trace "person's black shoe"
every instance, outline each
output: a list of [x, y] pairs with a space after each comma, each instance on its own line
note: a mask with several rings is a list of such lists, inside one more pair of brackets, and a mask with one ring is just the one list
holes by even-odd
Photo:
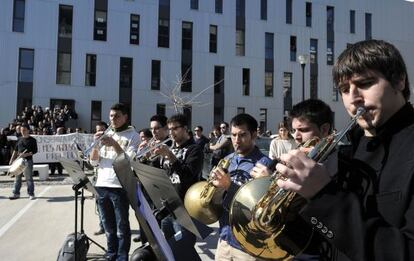
[[94, 235], [100, 235], [105, 233], [106, 232], [102, 229], [99, 230], [95, 232], [94, 231]]
[[141, 236], [139, 233], [137, 236], [133, 238], [133, 242], [140, 242], [141, 240]]
[[8, 199], [13, 200], [21, 198], [20, 197], [20, 195], [18, 194], [14, 194], [8, 197], [10, 198]]

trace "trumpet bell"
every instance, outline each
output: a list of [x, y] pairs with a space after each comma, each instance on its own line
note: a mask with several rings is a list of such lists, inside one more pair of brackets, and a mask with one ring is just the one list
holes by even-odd
[[[236, 239], [245, 251], [254, 256], [267, 260], [290, 260], [305, 249], [310, 241], [313, 231], [309, 226], [306, 226], [304, 221], [296, 215], [294, 210], [303, 207], [303, 198], [298, 197], [293, 199], [288, 209], [289, 213], [279, 213], [270, 225], [273, 229], [264, 230], [258, 228], [254, 222], [254, 211], [257, 203], [267, 192], [271, 184], [271, 177], [261, 177], [253, 180], [243, 185], [236, 193], [231, 206], [229, 219], [232, 232]], [[282, 217], [281, 220], [277, 217]], [[281, 211], [280, 209], [275, 211]]]
[[205, 198], [201, 195], [204, 190], [208, 185], [208, 181], [201, 181], [192, 185], [187, 191], [184, 200], [184, 205], [188, 212], [190, 216], [196, 219], [204, 224], [212, 224], [218, 220], [222, 213], [222, 199], [224, 191], [219, 189], [215, 188], [216, 190], [213, 195], [211, 201], [207, 202]]

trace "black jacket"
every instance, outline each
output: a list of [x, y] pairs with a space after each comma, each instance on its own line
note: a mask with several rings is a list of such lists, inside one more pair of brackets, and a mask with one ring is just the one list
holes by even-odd
[[414, 260], [414, 136], [414, 108], [408, 103], [377, 130], [377, 136], [370, 138], [361, 136], [361, 131], [355, 131], [352, 137], [353, 145], [353, 156], [340, 153], [339, 172], [333, 180], [308, 203], [306, 207], [302, 210], [301, 215], [322, 237], [325, 244], [320, 245], [320, 255], [322, 260]]

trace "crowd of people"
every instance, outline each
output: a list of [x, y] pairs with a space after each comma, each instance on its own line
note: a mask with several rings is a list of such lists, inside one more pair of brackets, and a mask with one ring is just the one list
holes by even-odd
[[[131, 230], [128, 218], [129, 200], [126, 190], [121, 184], [112, 164], [121, 153], [133, 158], [137, 157], [141, 163], [164, 170], [182, 201], [189, 187], [204, 179], [202, 175], [204, 153], [212, 153], [212, 166], [217, 165], [222, 158], [229, 162], [229, 168], [213, 167], [210, 174], [212, 184], [224, 192], [221, 204], [222, 213], [219, 219], [219, 238], [214, 260], [260, 260], [264, 258], [273, 258], [282, 253], [285, 259], [292, 255], [294, 260], [414, 260], [414, 240], [412, 235], [414, 230], [414, 163], [412, 159], [414, 138], [414, 110], [409, 101], [410, 89], [406, 66], [398, 50], [391, 44], [378, 40], [367, 40], [350, 45], [338, 58], [333, 68], [333, 79], [340, 93], [346, 111], [356, 124], [348, 133], [349, 142], [343, 143], [321, 160], [307, 155], [309, 149], [301, 146], [309, 141], [334, 140], [332, 110], [325, 102], [315, 99], [306, 100], [294, 105], [289, 114], [289, 121], [278, 124], [278, 134], [271, 143], [269, 157], [257, 149], [258, 124], [255, 118], [245, 113], [234, 116], [229, 123], [223, 122], [214, 128], [209, 138], [202, 135], [203, 127], [197, 126], [192, 130], [185, 115], [177, 114], [168, 118], [162, 115], [154, 115], [148, 123], [149, 128], [138, 131], [128, 125], [128, 108], [122, 104], [116, 104], [111, 107], [109, 115], [111, 130], [102, 137], [104, 130], [96, 131], [94, 139], [100, 139], [101, 146], [94, 147], [89, 159], [97, 170], [96, 187], [99, 195], [97, 199], [101, 221], [107, 240], [106, 260], [128, 260], [131, 243]], [[288, 216], [276, 215], [277, 220], [264, 220], [264, 228], [252, 224], [258, 220], [248, 220], [248, 226], [237, 231], [233, 230], [229, 219], [235, 196], [244, 183], [278, 173], [276, 177], [278, 195], [291, 191], [303, 204], [298, 212]], [[159, 227], [171, 247], [175, 260], [201, 260], [194, 247], [197, 238], [170, 214], [159, 219]], [[310, 230], [314, 236], [307, 242], [300, 238], [304, 248], [297, 249], [298, 237], [293, 232]], [[145, 243], [151, 230], [141, 231], [141, 241]], [[275, 232], [267, 227], [274, 225], [280, 228]], [[247, 234], [258, 229], [258, 234]], [[162, 251], [157, 246], [153, 246], [155, 251]], [[149, 197], [144, 197], [153, 206]], [[317, 150], [321, 147], [310, 145]]]

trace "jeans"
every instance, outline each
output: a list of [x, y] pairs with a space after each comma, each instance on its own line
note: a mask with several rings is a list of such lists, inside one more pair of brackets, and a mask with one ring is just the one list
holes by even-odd
[[[33, 172], [33, 161], [31, 160], [27, 160], [27, 166], [24, 172], [23, 173], [25, 177], [27, 185], [27, 191], [29, 196], [34, 196], [34, 191]], [[16, 195], [20, 195], [20, 191], [22, 184], [22, 175], [17, 175], [15, 178], [13, 194]]]
[[106, 255], [108, 260], [127, 261], [131, 243], [131, 234], [129, 220], [129, 202], [127, 196], [126, 191], [121, 188], [95, 187], [99, 195], [98, 199], [97, 199], [100, 217], [102, 221], [107, 239], [107, 246], [108, 250]]
[[162, 219], [161, 224], [161, 228], [170, 246], [176, 261], [185, 261], [190, 260], [192, 261], [201, 260], [197, 252], [194, 247], [196, 242], [196, 236], [182, 226], [170, 216], [165, 217], [167, 218]]

